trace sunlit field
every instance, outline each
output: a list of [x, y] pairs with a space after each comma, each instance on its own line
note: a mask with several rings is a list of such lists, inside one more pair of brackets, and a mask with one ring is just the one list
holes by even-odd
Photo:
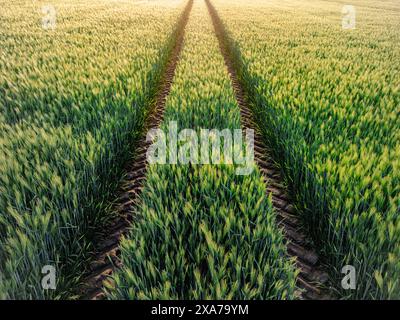
[[42, 290], [40, 280], [42, 266], [57, 263], [62, 273], [64, 268], [78, 268], [82, 261], [81, 252], [91, 245], [82, 240], [82, 235], [104, 214], [103, 201], [112, 192], [123, 157], [132, 150], [130, 143], [140, 127], [146, 108], [146, 103], [167, 53], [176, 21], [181, 10], [179, 2], [173, 6], [138, 6], [128, 1], [59, 1], [52, 2], [57, 15], [55, 29], [43, 29], [41, 8], [48, 2], [16, 1], [2, 1], [1, 22], [1, 67], [0, 85], [1, 95], [1, 173], [0, 198], [1, 272], [3, 280], [0, 284], [2, 296], [10, 298], [42, 298], [55, 292]]
[[[322, 299], [400, 299], [400, 2], [396, 0], [143, 0], [0, 0], [0, 299], [184, 299], [263, 300]], [[152, 129], [167, 134], [165, 146], [149, 138]], [[229, 140], [230, 135], [243, 133], [253, 129], [253, 139]], [[211, 130], [211, 143], [200, 149], [203, 129]], [[241, 171], [243, 151], [255, 159]], [[233, 140], [232, 153], [216, 157], [216, 152], [225, 152]], [[178, 141], [171, 136], [171, 125], [177, 125]], [[148, 156], [157, 147], [157, 163]], [[217, 138], [224, 136], [223, 144], [213, 144]]]
[[215, 5], [225, 23], [243, 67], [242, 76], [252, 95], [255, 108], [265, 124], [263, 128], [265, 135], [272, 143], [288, 180], [292, 186], [305, 221], [312, 235], [339, 274], [343, 265], [350, 264], [356, 267], [359, 283], [355, 296], [359, 298], [385, 298], [398, 295], [400, 276], [400, 218], [399, 213], [400, 197], [400, 72], [400, 45], [399, 24], [400, 4], [396, 1], [353, 1], [356, 11], [356, 30], [343, 30], [340, 12], [344, 2], [322, 1], [250, 1], [245, 5], [240, 1], [215, 1]]

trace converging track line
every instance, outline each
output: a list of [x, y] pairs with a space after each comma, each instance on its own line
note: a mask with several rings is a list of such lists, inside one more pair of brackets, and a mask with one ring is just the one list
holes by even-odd
[[309, 239], [302, 231], [300, 220], [294, 215], [295, 211], [290, 199], [282, 182], [283, 180], [279, 171], [276, 167], [273, 161], [269, 156], [270, 152], [264, 142], [262, 136], [251, 111], [245, 98], [243, 87], [239, 81], [228, 49], [226, 43], [226, 36], [224, 28], [216, 10], [209, 0], [205, 0], [212, 20], [216, 36], [217, 36], [222, 54], [230, 76], [237, 102], [240, 108], [242, 128], [243, 130], [250, 129], [254, 129], [254, 150], [255, 160], [259, 167], [265, 181], [267, 188], [267, 195], [271, 194], [272, 198], [273, 206], [277, 214], [278, 222], [287, 241], [287, 249], [289, 256], [294, 257], [296, 261], [296, 265], [301, 272], [297, 278], [297, 286], [302, 289], [299, 293], [299, 298], [304, 299], [330, 299], [329, 294], [320, 287], [328, 282], [328, 275], [321, 270], [318, 257], [311, 245]]
[[89, 272], [85, 278], [84, 283], [80, 291], [80, 295], [82, 299], [91, 300], [98, 300], [104, 298], [103, 286], [112, 274], [115, 268], [122, 266], [119, 257], [120, 253], [119, 246], [121, 237], [127, 233], [133, 219], [132, 210], [137, 203], [145, 178], [147, 166], [146, 152], [152, 142], [146, 140], [147, 132], [151, 129], [158, 128], [163, 118], [166, 100], [169, 94], [182, 48], [185, 30], [193, 4], [193, 0], [189, 0], [184, 10], [179, 24], [174, 46], [170, 55], [163, 75], [160, 82], [160, 88], [156, 96], [154, 106], [145, 121], [141, 137], [137, 143], [137, 147], [135, 151], [135, 156], [132, 163], [128, 166], [126, 178], [122, 186], [122, 196], [119, 198], [117, 208], [118, 215], [113, 222], [98, 234], [97, 238], [99, 239], [96, 245], [96, 257], [90, 265]]

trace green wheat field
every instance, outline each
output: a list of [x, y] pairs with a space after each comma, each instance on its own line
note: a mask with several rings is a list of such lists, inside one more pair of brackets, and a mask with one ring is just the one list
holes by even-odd
[[[0, 299], [80, 299], [79, 290], [96, 250], [96, 233], [107, 226], [116, 216], [115, 203], [129, 162], [135, 161], [138, 137], [142, 135], [180, 30], [184, 28], [183, 41], [160, 126], [166, 132], [172, 120], [179, 130], [222, 129], [241, 129], [241, 111], [206, 1], [194, 0], [185, 26], [181, 21], [188, 0], [0, 0]], [[393, 0], [210, 0], [223, 26], [224, 41], [262, 138], [279, 170], [303, 229], [319, 256], [323, 268], [329, 275], [329, 293], [336, 299], [400, 299], [400, 1]], [[236, 175], [236, 164], [228, 162], [220, 165], [184, 163], [148, 164], [138, 202], [132, 208], [129, 229], [118, 244], [120, 264], [104, 283], [102, 290], [106, 299], [275, 299], [298, 299], [299, 266], [287, 252], [287, 242], [277, 220], [272, 198], [266, 194], [267, 183], [257, 165], [249, 175]], [[357, 286], [348, 291], [341, 284], [345, 265], [354, 266]], [[56, 288], [43, 288], [43, 267], [50, 265], [56, 269]]]

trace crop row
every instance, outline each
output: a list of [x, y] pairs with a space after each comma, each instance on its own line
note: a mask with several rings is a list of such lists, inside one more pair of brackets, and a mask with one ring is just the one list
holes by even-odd
[[[91, 228], [108, 217], [106, 203], [124, 161], [131, 152], [132, 143], [138, 132], [174, 39], [174, 30], [182, 6], [139, 6], [134, 3], [101, 1], [58, 1], [52, 1], [52, 8], [42, 13], [40, 3], [29, 1], [1, 1], [0, 62], [0, 186], [0, 298], [55, 298], [65, 296], [65, 291], [77, 281], [75, 270], [81, 273], [90, 245], [85, 239]], [[46, 264], [56, 266], [57, 290], [45, 290], [41, 287], [42, 269]], [[56, 14], [55, 24], [52, 29], [42, 25], [43, 14]]]
[[[400, 298], [400, 107], [399, 11], [390, 9], [397, 6], [396, 1], [381, 2], [364, 0], [353, 1], [357, 11], [355, 30], [343, 30], [341, 22], [341, 6], [333, 1], [263, 1], [253, 0], [245, 3], [237, 1], [212, 0], [226, 28], [228, 42], [243, 84], [245, 85], [266, 140], [272, 147], [294, 193], [304, 221], [317, 245], [330, 263], [331, 271], [342, 296], [357, 298]], [[340, 288], [341, 269], [345, 265], [355, 266], [357, 283], [356, 290], [345, 291]]]
[[[134, 212], [135, 220], [130, 233], [121, 243], [121, 257], [123, 266], [115, 275], [107, 290], [110, 299], [290, 299], [294, 297], [296, 270], [287, 258], [281, 231], [277, 228], [271, 200], [266, 195], [265, 185], [256, 167], [251, 175], [237, 175], [235, 170], [236, 164], [211, 165], [207, 164], [153, 164], [149, 165], [139, 204]], [[161, 129], [168, 132], [171, 121], [176, 121], [178, 130], [192, 129], [198, 132], [202, 129], [240, 129], [240, 111], [235, 99], [229, 76], [214, 33], [210, 17], [203, 1], [195, 1], [185, 35], [184, 46], [167, 102]], [[171, 150], [168, 142], [167, 154]]]

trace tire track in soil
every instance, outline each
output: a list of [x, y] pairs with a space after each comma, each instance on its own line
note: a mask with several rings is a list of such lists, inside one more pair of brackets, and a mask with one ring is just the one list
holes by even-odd
[[313, 248], [309, 239], [302, 230], [301, 223], [295, 215], [295, 210], [287, 193], [280, 172], [276, 167], [273, 160], [269, 155], [268, 148], [264, 142], [260, 131], [245, 98], [243, 87], [239, 81], [235, 70], [234, 65], [225, 42], [225, 30], [216, 10], [209, 0], [205, 0], [211, 17], [215, 32], [219, 42], [220, 49], [225, 61], [231, 80], [237, 102], [240, 107], [242, 130], [250, 129], [254, 129], [254, 152], [255, 160], [261, 172], [267, 187], [267, 195], [272, 194], [272, 200], [274, 209], [277, 214], [277, 220], [287, 242], [287, 249], [289, 256], [295, 258], [296, 264], [300, 271], [297, 281], [297, 286], [302, 290], [295, 293], [300, 299], [309, 300], [316, 300], [331, 299], [330, 294], [322, 287], [327, 285], [329, 278], [326, 272], [323, 271], [320, 265], [318, 256]]
[[160, 81], [159, 86], [152, 109], [144, 123], [142, 134], [138, 140], [134, 158], [132, 162], [127, 168], [127, 174], [121, 188], [121, 195], [117, 202], [116, 210], [118, 214], [116, 218], [105, 228], [96, 235], [97, 241], [95, 248], [96, 253], [95, 258], [90, 264], [88, 273], [79, 292], [80, 297], [85, 300], [99, 300], [105, 298], [103, 290], [104, 282], [108, 281], [114, 270], [121, 266], [119, 245], [122, 236], [128, 232], [133, 219], [132, 213], [133, 209], [137, 203], [145, 179], [147, 163], [146, 157], [147, 149], [151, 145], [151, 141], [146, 141], [146, 136], [148, 131], [153, 128], [158, 128], [163, 118], [167, 96], [169, 95], [176, 68], [183, 45], [183, 41], [186, 27], [193, 4], [193, 0], [189, 0], [180, 18], [180, 20], [174, 46], [171, 52], [163, 75]]

